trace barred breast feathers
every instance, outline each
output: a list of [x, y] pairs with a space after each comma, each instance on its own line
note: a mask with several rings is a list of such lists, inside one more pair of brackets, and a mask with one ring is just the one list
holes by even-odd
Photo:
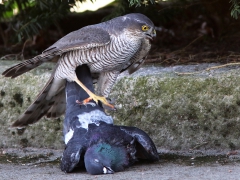
[[106, 45], [100, 47], [96, 47], [84, 50], [75, 50], [67, 52], [62, 55], [59, 60], [60, 61], [58, 69], [54, 77], [63, 77], [69, 79], [70, 75], [70, 71], [74, 72], [76, 67], [82, 64], [87, 64], [90, 68], [92, 72], [96, 72], [117, 70], [121, 71], [124, 67], [127, 62], [133, 57], [138, 50], [141, 45], [141, 41], [131, 40], [132, 39], [127, 39], [121, 36], [113, 36], [112, 34], [110, 43]]
[[138, 50], [132, 57], [126, 65], [125, 63], [125, 65], [121, 72], [126, 71], [124, 70], [128, 70], [129, 74], [132, 74], [133, 73], [141, 67], [144, 62], [146, 57], [148, 54], [151, 47], [151, 45], [149, 41], [149, 39], [143, 39], [141, 45]]
[[141, 41], [132, 41], [134, 40], [124, 38], [121, 36], [115, 37], [117, 36], [111, 36], [111, 42], [109, 45], [105, 46], [99, 48], [99, 52], [95, 53], [93, 59], [95, 59], [94, 63], [89, 64], [89, 66], [92, 72], [109, 71], [116, 70], [121, 71], [124, 66], [132, 57], [136, 52], [141, 44]]

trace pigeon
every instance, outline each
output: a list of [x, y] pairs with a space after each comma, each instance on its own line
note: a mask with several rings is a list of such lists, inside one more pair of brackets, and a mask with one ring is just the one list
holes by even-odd
[[[159, 160], [159, 155], [153, 142], [149, 136], [142, 130], [136, 127], [121, 126], [115, 125], [114, 126], [112, 117], [105, 114], [103, 107], [99, 103], [98, 105], [93, 101], [80, 105], [75, 101], [87, 99], [85, 98], [89, 95], [74, 82], [67, 82], [65, 91], [66, 93], [66, 111], [63, 129], [64, 141], [66, 146], [62, 156], [61, 165], [61, 170], [67, 173], [71, 172], [78, 168], [85, 168], [88, 173], [93, 175], [104, 174], [113, 174], [111, 173], [122, 171], [132, 165], [140, 159], [145, 159], [153, 162]], [[80, 81], [94, 93], [94, 90], [90, 70], [85, 64], [76, 68], [76, 73]]]

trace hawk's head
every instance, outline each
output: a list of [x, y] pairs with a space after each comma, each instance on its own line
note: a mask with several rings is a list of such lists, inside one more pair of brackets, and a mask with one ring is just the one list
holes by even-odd
[[131, 33], [132, 35], [137, 36], [142, 38], [146, 38], [151, 39], [156, 36], [155, 26], [154, 25], [152, 21], [146, 16], [142, 14], [138, 13], [132, 13], [130, 14], [129, 14], [115, 18], [110, 21], [111, 27], [113, 28], [115, 33], [120, 33], [123, 31], [127, 31]]

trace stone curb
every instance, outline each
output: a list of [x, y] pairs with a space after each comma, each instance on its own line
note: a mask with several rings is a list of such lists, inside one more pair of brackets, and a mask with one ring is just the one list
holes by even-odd
[[[217, 64], [203, 64], [199, 65], [177, 66], [165, 68], [160, 66], [145, 66], [135, 73], [129, 76], [125, 74], [121, 74], [110, 96], [115, 102], [118, 110], [111, 113], [116, 124], [131, 126], [135, 126], [147, 132], [152, 138], [158, 148], [161, 149], [179, 151], [217, 152], [222, 152], [239, 149], [240, 147], [240, 97], [239, 93], [240, 83], [240, 73], [237, 67], [224, 68], [201, 72], [196, 74], [179, 76], [175, 72], [191, 72], [200, 71]], [[11, 129], [10, 126], [17, 118], [30, 104], [47, 81], [54, 65], [47, 63], [38, 68], [15, 79], [11, 79], [0, 76], [0, 93], [1, 98], [0, 103], [0, 117], [1, 125], [0, 129], [1, 147], [8, 148], [31, 147], [61, 149], [63, 148], [62, 133], [62, 123], [63, 117], [54, 120], [44, 119], [24, 130]], [[0, 61], [0, 73], [15, 63], [10, 61]]]

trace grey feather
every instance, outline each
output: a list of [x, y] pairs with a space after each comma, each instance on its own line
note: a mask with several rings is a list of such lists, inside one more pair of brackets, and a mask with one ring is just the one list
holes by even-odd
[[[10, 68], [3, 72], [3, 76], [14, 78], [38, 66], [43, 63], [57, 57], [58, 61], [56, 68], [47, 84], [37, 97], [37, 100], [29, 107], [25, 113], [27, 115], [22, 115], [17, 121], [19, 126], [20, 124], [27, 125], [27, 123], [33, 123], [39, 120], [44, 115], [51, 117], [60, 115], [64, 108], [59, 104], [64, 104], [63, 95], [62, 91], [65, 86], [65, 81], [78, 81], [75, 71], [76, 67], [85, 64], [90, 68], [91, 73], [95, 73], [100, 74], [100, 79], [98, 82], [98, 93], [108, 98], [108, 96], [113, 85], [119, 73], [127, 69], [131, 73], [137, 70], [143, 63], [151, 47], [150, 39], [156, 36], [156, 33], [154, 25], [151, 20], [142, 14], [134, 13], [118, 17], [108, 21], [101, 23], [84, 27], [76, 31], [70, 33], [59, 40], [47, 49], [41, 54], [33, 58], [20, 63]], [[147, 29], [143, 29], [144, 25], [148, 27]], [[58, 108], [60, 112], [57, 111]]]
[[59, 90], [57, 93], [53, 94], [48, 98], [47, 97], [51, 88], [53, 84], [53, 75], [55, 71], [54, 71], [46, 84], [39, 94], [37, 96], [35, 100], [19, 118], [14, 122], [12, 126], [15, 127], [23, 127], [36, 122], [46, 115], [49, 118], [55, 118], [65, 113], [66, 105], [65, 86], [66, 80], [63, 80], [58, 86]]
[[1, 74], [5, 76], [6, 77], [10, 77], [14, 78], [40, 65], [44, 62], [49, 61], [56, 56], [60, 55], [66, 52], [79, 49], [80, 50], [85, 50], [91, 48], [102, 46], [108, 44], [110, 40], [109, 34], [105, 31], [100, 29], [98, 29], [91, 27], [86, 27], [81, 29], [80, 29], [69, 34], [65, 36], [51, 46], [47, 49], [41, 54], [33, 58], [23, 62], [19, 64], [8, 69]]
[[42, 53], [46, 53], [50, 54], [55, 52], [62, 53], [73, 50], [77, 50], [77, 49], [81, 50], [85, 50], [90, 48], [102, 46], [108, 44], [110, 41], [110, 36], [108, 32], [104, 30], [97, 28], [93, 26], [88, 26], [75, 31], [74, 31], [65, 36], [59, 40]]

